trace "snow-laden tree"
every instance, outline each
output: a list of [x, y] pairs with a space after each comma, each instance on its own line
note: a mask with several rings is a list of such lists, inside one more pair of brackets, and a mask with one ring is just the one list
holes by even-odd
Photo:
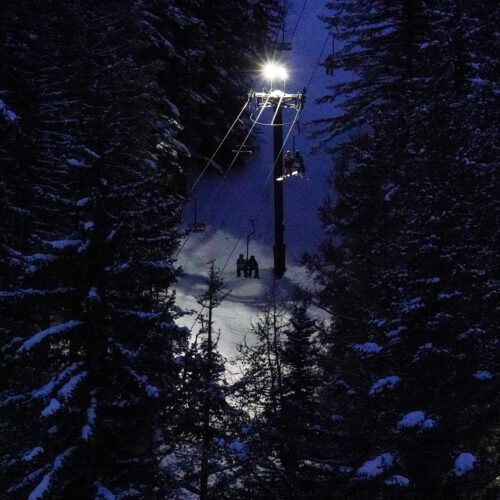
[[494, 157], [498, 149], [498, 91], [491, 72], [498, 65], [487, 42], [494, 39], [491, 17], [498, 18], [498, 9], [459, 2], [374, 2], [369, 5], [358, 1], [330, 4], [334, 16], [325, 20], [346, 39], [346, 49], [337, 55], [337, 65], [352, 72], [350, 82], [337, 84], [324, 103], [344, 95], [343, 116], [322, 122], [327, 142], [343, 133], [347, 138], [338, 146], [333, 185], [336, 197], [322, 209], [323, 220], [336, 237], [324, 242], [313, 263], [322, 289], [318, 298], [332, 313], [332, 327], [323, 335], [325, 380], [323, 415], [330, 415], [330, 430], [340, 446], [330, 453], [340, 464], [330, 479], [339, 495], [372, 498], [490, 498], [497, 487], [493, 464], [498, 461], [498, 431], [494, 416], [498, 409], [498, 345], [495, 339], [495, 307], [491, 299], [498, 294], [498, 183]]
[[291, 312], [285, 310], [275, 290], [272, 290], [258, 320], [251, 329], [257, 341], [240, 347], [243, 375], [234, 386], [235, 394], [248, 415], [243, 434], [248, 446], [248, 459], [240, 471], [239, 481], [232, 484], [233, 494], [239, 498], [311, 498], [322, 498], [318, 485], [328, 465], [323, 462], [322, 448], [320, 444], [321, 428], [318, 410], [317, 349], [315, 343], [317, 328], [314, 321], [309, 318], [305, 305], [296, 305]]
[[178, 170], [178, 119], [157, 82], [163, 61], [143, 57], [155, 40], [148, 29], [149, 10], [144, 3], [53, 2], [35, 11], [30, 46], [33, 75], [23, 75], [34, 79], [36, 113], [20, 119], [34, 121], [29, 138], [34, 144], [29, 178], [33, 192], [30, 210], [32, 225], [28, 248], [15, 247], [19, 270], [16, 282], [10, 281], [1, 296], [2, 316], [9, 320], [3, 343], [9, 377], [2, 392], [2, 408], [7, 415], [4, 428], [9, 440], [5, 446], [2, 481], [5, 498], [108, 498], [122, 496], [152, 498], [155, 472], [154, 451], [159, 414], [173, 405], [177, 367], [173, 360], [186, 335], [173, 323], [172, 297], [168, 289], [176, 277], [170, 256], [178, 240], [174, 229], [180, 208], [175, 180]]
[[241, 462], [245, 462], [247, 451], [245, 443], [237, 438], [238, 425], [241, 421], [242, 412], [236, 408], [231, 400], [231, 387], [227, 379], [226, 361], [218, 351], [218, 339], [225, 333], [216, 329], [217, 309], [228, 294], [224, 289], [224, 282], [219, 271], [212, 262], [206, 282], [206, 291], [196, 298], [202, 308], [196, 320], [201, 325], [181, 359], [180, 387], [175, 414], [164, 420], [165, 435], [171, 435], [159, 449], [164, 498], [173, 500], [190, 496], [202, 500], [216, 498], [220, 499], [233, 498], [229, 486], [238, 475]]

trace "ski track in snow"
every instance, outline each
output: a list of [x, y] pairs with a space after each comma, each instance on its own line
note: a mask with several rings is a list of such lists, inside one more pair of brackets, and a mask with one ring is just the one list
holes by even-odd
[[[215, 328], [221, 332], [218, 350], [228, 358], [235, 354], [235, 348], [249, 333], [251, 322], [255, 320], [265, 292], [272, 281], [274, 228], [273, 209], [273, 176], [269, 174], [273, 160], [273, 145], [272, 128], [260, 126], [251, 134], [257, 132], [259, 147], [243, 168], [233, 168], [223, 183], [219, 174], [209, 169], [191, 195], [198, 200], [198, 221], [208, 224], [205, 233], [193, 233], [177, 258], [185, 273], [177, 287], [177, 303], [182, 309], [197, 311], [178, 320], [178, 324], [191, 328], [200, 310], [194, 296], [204, 293], [209, 261], [214, 260], [217, 268], [225, 268], [223, 276], [229, 295], [214, 313]], [[295, 147], [300, 150], [305, 161], [307, 176], [303, 178], [295, 177], [284, 180], [284, 206], [286, 257], [287, 273], [278, 283], [282, 296], [287, 297], [294, 284], [313, 284], [299, 263], [304, 252], [313, 252], [322, 238], [323, 232], [317, 210], [329, 193], [327, 180], [333, 165], [332, 157], [324, 151], [311, 156], [310, 149], [317, 141], [306, 138], [312, 130], [310, 121], [333, 115], [332, 106], [315, 104], [315, 100], [327, 92], [327, 87], [340, 78], [327, 75], [323, 66], [318, 66], [311, 84], [307, 90], [307, 100], [299, 119], [300, 132], [295, 138]], [[318, 2], [308, 2], [292, 42], [293, 50], [285, 54], [287, 67], [290, 75], [285, 90], [292, 93], [299, 92], [307, 85], [317, 63], [328, 33], [318, 15], [327, 13], [325, 7]], [[255, 223], [256, 231], [250, 241], [249, 255], [255, 255], [259, 265], [261, 279], [236, 278], [236, 259], [240, 253], [246, 254], [246, 236], [251, 230], [251, 218]], [[303, 4], [301, 0], [294, 0], [287, 19], [287, 29], [292, 32]], [[184, 227], [193, 220], [193, 201], [186, 203], [183, 220]], [[294, 111], [284, 110], [284, 123], [292, 121]], [[259, 92], [268, 83], [256, 79], [254, 89]], [[291, 133], [283, 150], [292, 149], [292, 137], [297, 131]], [[331, 39], [329, 39], [321, 60], [331, 51]], [[284, 127], [283, 134], [285, 138], [289, 128]], [[196, 178], [199, 172], [192, 172], [192, 179]], [[264, 112], [262, 119], [271, 120]]]

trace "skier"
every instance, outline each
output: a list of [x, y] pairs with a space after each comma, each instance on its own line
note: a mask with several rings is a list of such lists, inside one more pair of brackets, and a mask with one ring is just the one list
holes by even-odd
[[284, 172], [284, 176], [286, 177], [290, 176], [292, 172], [293, 162], [293, 157], [290, 150], [287, 150], [286, 154], [284, 156], [283, 160]]
[[245, 259], [243, 254], [239, 254], [239, 257], [236, 262], [237, 270], [237, 278], [241, 277], [241, 273], [243, 270], [244, 276], [244, 277], [248, 277], [247, 268], [247, 263]]
[[254, 271], [254, 278], [260, 278], [259, 273], [259, 269], [258, 264], [254, 256], [252, 255], [248, 261], [248, 277], [252, 278], [252, 271]]
[[294, 153], [294, 167], [296, 170], [297, 174], [301, 175], [305, 174], [305, 167], [303, 159], [298, 149]]
[[324, 62], [324, 65], [326, 70], [326, 74], [329, 75], [333, 75], [334, 64], [334, 60], [331, 54], [329, 55], [328, 55]]

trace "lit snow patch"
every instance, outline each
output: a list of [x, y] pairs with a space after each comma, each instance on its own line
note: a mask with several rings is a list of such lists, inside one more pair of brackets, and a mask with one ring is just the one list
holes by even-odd
[[408, 413], [401, 418], [397, 424], [398, 427], [409, 428], [415, 427], [419, 427], [423, 429], [427, 429], [434, 428], [435, 424], [434, 420], [427, 418], [423, 411], [413, 411]]
[[26, 350], [29, 350], [35, 345], [42, 341], [45, 337], [63, 332], [74, 328], [82, 324], [82, 321], [70, 320], [68, 322], [52, 326], [46, 329], [39, 332], [23, 343], [23, 345], [16, 352], [22, 352]]
[[86, 221], [83, 226], [84, 230], [89, 231], [93, 230], [95, 227], [95, 223], [92, 221]]
[[363, 344], [354, 344], [352, 345], [352, 349], [357, 353], [363, 355], [373, 355], [378, 353], [382, 350], [381, 346], [375, 343], [371, 342], [367, 342]]
[[394, 456], [390, 453], [385, 453], [376, 457], [372, 460], [366, 461], [362, 466], [358, 468], [357, 473], [358, 476], [362, 476], [368, 478], [372, 478], [380, 474], [393, 465], [394, 461]]
[[100, 298], [97, 289], [97, 287], [91, 287], [88, 293], [88, 298], [92, 300], [99, 300]]
[[55, 413], [59, 409], [61, 405], [57, 399], [52, 398], [49, 403], [49, 404], [41, 413], [42, 416], [46, 417], [51, 415]]
[[409, 486], [410, 481], [409, 480], [409, 479], [403, 476], [399, 475], [395, 475], [385, 481], [385, 484], [392, 486], [398, 486], [405, 487]]
[[472, 454], [467, 452], [463, 452], [458, 455], [455, 461], [455, 466], [454, 473], [459, 476], [463, 475], [472, 469], [477, 458]]
[[384, 378], [378, 379], [372, 386], [369, 392], [370, 395], [376, 394], [381, 392], [385, 389], [393, 389], [397, 383], [401, 382], [401, 378], [398, 376], [389, 376]]
[[489, 371], [483, 370], [479, 370], [475, 372], [473, 376], [478, 379], [483, 380], [485, 380], [493, 378], [493, 376]]

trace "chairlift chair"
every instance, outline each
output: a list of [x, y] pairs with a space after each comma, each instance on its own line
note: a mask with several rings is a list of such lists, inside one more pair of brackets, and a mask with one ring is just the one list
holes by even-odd
[[187, 227], [187, 232], [190, 233], [201, 233], [205, 231], [206, 229], [206, 224], [197, 222], [197, 200], [198, 199], [194, 198], [194, 222], [188, 224]]
[[251, 145], [241, 144], [236, 144], [232, 150], [233, 153], [246, 154], [253, 154], [255, 151], [255, 147]]
[[292, 49], [292, 43], [289, 41], [283, 41], [281, 42], [277, 42], [273, 43], [273, 49], [277, 51], [291, 51]]

